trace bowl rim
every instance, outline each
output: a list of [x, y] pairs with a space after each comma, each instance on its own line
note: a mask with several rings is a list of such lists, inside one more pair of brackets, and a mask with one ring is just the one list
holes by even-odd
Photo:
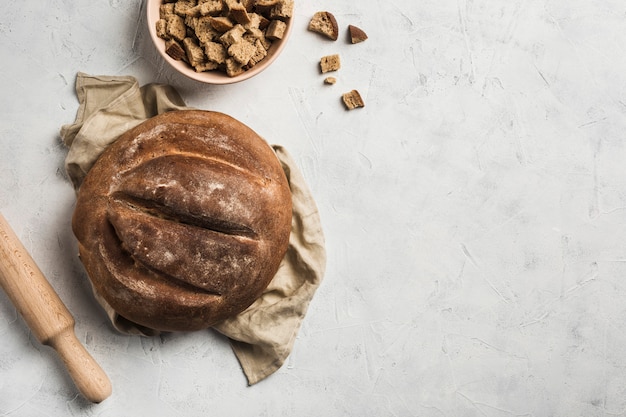
[[146, 20], [153, 46], [156, 48], [160, 56], [177, 72], [191, 79], [208, 84], [221, 85], [237, 83], [248, 79], [260, 73], [269, 67], [278, 57], [284, 49], [291, 34], [293, 26], [293, 15], [287, 22], [286, 28], [282, 39], [273, 41], [266, 57], [253, 67], [236, 76], [232, 77], [221, 71], [215, 71], [197, 72], [190, 66], [184, 62], [175, 60], [166, 53], [164, 48], [165, 40], [159, 37], [156, 32], [156, 23], [159, 18], [159, 8], [163, 1], [161, 0], [146, 0]]

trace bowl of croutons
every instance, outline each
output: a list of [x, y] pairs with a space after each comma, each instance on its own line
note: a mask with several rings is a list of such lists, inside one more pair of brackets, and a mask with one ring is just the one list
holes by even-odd
[[281, 53], [291, 32], [294, 0], [147, 0], [147, 21], [151, 37], [161, 56], [175, 69], [191, 79], [210, 84], [226, 84], [238, 82], [248, 79], [266, 69]]

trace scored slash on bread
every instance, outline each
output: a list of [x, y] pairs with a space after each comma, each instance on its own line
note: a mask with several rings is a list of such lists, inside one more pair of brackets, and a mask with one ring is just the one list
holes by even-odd
[[119, 315], [137, 325], [160, 331], [189, 331], [207, 328], [244, 310], [260, 296], [274, 276], [288, 248], [292, 215], [291, 194], [285, 172], [271, 147], [253, 130], [235, 119], [222, 113], [194, 110], [167, 112], [151, 118], [125, 133], [104, 151], [87, 175], [79, 190], [71, 225], [78, 241], [80, 258], [97, 294]]
[[334, 41], [338, 39], [339, 30], [337, 22], [333, 14], [329, 12], [325, 11], [320, 11], [315, 13], [309, 23], [308, 30], [318, 33]]

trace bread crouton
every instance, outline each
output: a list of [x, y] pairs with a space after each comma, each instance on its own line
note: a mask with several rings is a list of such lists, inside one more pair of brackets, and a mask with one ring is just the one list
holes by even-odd
[[319, 11], [314, 14], [309, 23], [308, 30], [318, 33], [334, 41], [338, 40], [338, 25], [336, 20], [333, 14], [329, 12], [325, 11]]
[[184, 20], [181, 16], [175, 14], [168, 17], [166, 23], [166, 31], [168, 36], [178, 41], [182, 41], [186, 37], [187, 29]]
[[286, 23], [280, 20], [272, 20], [266, 30], [265, 36], [269, 39], [274, 40], [278, 40], [283, 38], [287, 27]]
[[219, 32], [223, 33], [233, 28], [235, 24], [229, 17], [225, 16], [218, 16], [214, 17], [210, 17], [209, 20], [212, 27]]
[[196, 5], [197, 4], [196, 0], [179, 0], [174, 3], [174, 13], [175, 13], [182, 17], [189, 15], [192, 10]]
[[216, 42], [207, 42], [203, 44], [204, 50], [208, 60], [219, 64], [223, 64], [226, 62], [226, 58], [228, 57], [226, 48], [220, 43]]
[[201, 43], [213, 41], [214, 40], [221, 36], [221, 33], [214, 29], [212, 22], [213, 16], [203, 16], [201, 17], [195, 18], [194, 22], [195, 22], [193, 29], [194, 29], [195, 35]]
[[185, 60], [186, 56], [186, 53], [182, 46], [176, 41], [172, 39], [166, 41], [165, 48], [165, 52], [171, 57], [175, 60]]
[[229, 57], [226, 61], [226, 67], [225, 65], [226, 72], [228, 76], [233, 77], [242, 74], [245, 70], [242, 64], [241, 64], [231, 57]]
[[237, 0], [223, 0], [228, 10], [228, 15], [235, 21], [240, 24], [245, 25], [250, 24], [250, 18], [244, 4]]
[[285, 20], [292, 17], [294, 9], [294, 0], [280, 0], [279, 3], [272, 7], [269, 14], [269, 19], [278, 19]]
[[220, 66], [216, 63], [211, 61], [205, 61], [195, 66], [194, 68], [196, 72], [200, 72], [211, 71], [216, 69]]
[[368, 37], [366, 33], [361, 29], [358, 27], [352, 25], [348, 25], [348, 31], [351, 43], [354, 44], [359, 43], [364, 41], [369, 38]]
[[357, 90], [353, 90], [342, 95], [342, 99], [348, 111], [357, 108], [366, 106], [360, 94]]
[[158, 20], [157, 21], [155, 25], [156, 27], [156, 32], [157, 36], [163, 39], [169, 39], [169, 35], [167, 33], [167, 21], [162, 18]]
[[261, 13], [265, 13], [270, 11], [270, 9], [279, 4], [280, 0], [256, 0], [255, 5], [255, 10], [256, 10]]
[[224, 46], [228, 47], [233, 44], [241, 40], [243, 35], [246, 31], [242, 25], [238, 24], [231, 29], [223, 34], [219, 39]]
[[173, 14], [174, 14], [174, 3], [166, 3], [159, 6], [159, 15], [161, 19], [165, 19], [169, 16]]
[[227, 50], [229, 55], [238, 62], [243, 65], [247, 65], [251, 59], [256, 53], [257, 49], [255, 45], [243, 39], [237, 42], [236, 42], [229, 46]]
[[187, 37], [182, 42], [188, 61], [191, 66], [195, 67], [206, 61], [204, 52], [202, 48], [191, 38]]
[[257, 39], [254, 43], [256, 50], [255, 54], [252, 57], [248, 63], [248, 66], [252, 67], [253, 66], [257, 64], [264, 59], [267, 55], [267, 50], [266, 48], [260, 39]]
[[199, 0], [198, 5], [200, 15], [205, 16], [211, 15], [212, 16], [217, 16], [222, 12], [224, 8], [222, 0]]
[[320, 61], [320, 68], [322, 73], [325, 73], [339, 70], [341, 66], [340, 56], [338, 54], [335, 54], [322, 57]]

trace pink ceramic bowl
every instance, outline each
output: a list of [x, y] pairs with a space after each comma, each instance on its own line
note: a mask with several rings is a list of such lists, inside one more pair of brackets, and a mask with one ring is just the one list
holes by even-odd
[[147, 22], [150, 35], [156, 48], [165, 61], [182, 74], [192, 79], [209, 84], [228, 84], [243, 81], [252, 77], [258, 74], [270, 66], [276, 59], [285, 47], [293, 26], [292, 22], [293, 17], [286, 22], [287, 26], [283, 38], [280, 40], [273, 41], [266, 57], [252, 68], [239, 75], [233, 77], [229, 76], [224, 72], [215, 70], [203, 72], [197, 72], [185, 62], [172, 59], [165, 51], [165, 41], [156, 34], [156, 23], [159, 19], [159, 10], [162, 0], [148, 0], [146, 8], [147, 16]]

